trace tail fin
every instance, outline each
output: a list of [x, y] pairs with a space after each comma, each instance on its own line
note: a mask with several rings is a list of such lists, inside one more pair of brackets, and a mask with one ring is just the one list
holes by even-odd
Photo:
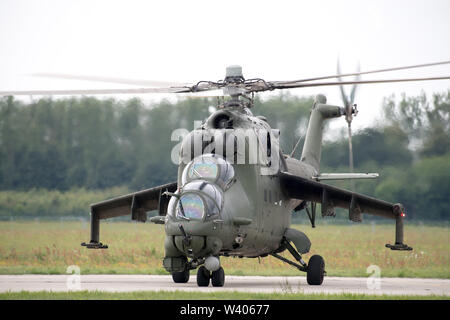
[[323, 129], [325, 120], [339, 117], [345, 114], [345, 109], [340, 107], [326, 104], [326, 97], [323, 95], [317, 95], [312, 108], [304, 145], [301, 157], [301, 161], [311, 165], [319, 172], [321, 155]]

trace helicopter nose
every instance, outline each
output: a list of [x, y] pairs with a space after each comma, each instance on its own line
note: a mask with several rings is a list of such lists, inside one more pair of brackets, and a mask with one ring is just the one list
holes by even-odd
[[176, 249], [191, 257], [212, 257], [209, 260], [207, 270], [214, 271], [220, 267], [220, 263], [214, 259], [214, 256], [218, 255], [223, 245], [222, 241], [215, 232], [211, 232], [211, 228], [206, 223], [198, 221], [197, 222], [187, 221], [181, 224], [180, 222], [178, 235], [171, 237], [170, 240], [166, 245], [170, 246], [175, 245]]

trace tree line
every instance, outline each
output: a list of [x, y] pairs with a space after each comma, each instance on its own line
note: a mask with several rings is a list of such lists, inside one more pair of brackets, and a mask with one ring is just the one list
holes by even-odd
[[[0, 215], [9, 212], [25, 212], [14, 208], [13, 190], [22, 194], [39, 190], [56, 191], [63, 194], [74, 190], [101, 195], [98, 190], [123, 190], [133, 191], [176, 180], [177, 166], [171, 162], [171, 150], [179, 141], [171, 141], [172, 131], [179, 128], [193, 129], [194, 121], [205, 120], [218, 102], [213, 98], [185, 98], [172, 102], [165, 100], [158, 103], [146, 103], [138, 99], [125, 100], [101, 99], [90, 97], [57, 99], [43, 98], [27, 104], [10, 97], [0, 99], [0, 188], [12, 201], [0, 201]], [[450, 134], [449, 130], [450, 96], [449, 92], [434, 94], [431, 98], [423, 94], [417, 97], [402, 96], [398, 103], [393, 97], [387, 97], [383, 103], [384, 116], [381, 122], [354, 134], [353, 140], [355, 172], [379, 172], [381, 176], [375, 181], [357, 182], [356, 191], [379, 197], [386, 200], [404, 203], [411, 217], [425, 219], [448, 219], [450, 180]], [[281, 146], [286, 153], [290, 153], [297, 140], [304, 135], [313, 98], [282, 94], [265, 99], [254, 98], [253, 114], [266, 116], [272, 127], [281, 130]], [[322, 155], [322, 172], [348, 172], [347, 136], [344, 132], [336, 141], [324, 143]], [[296, 154], [297, 158], [301, 150], [302, 140]], [[348, 188], [346, 183], [338, 184]], [[72, 208], [71, 214], [78, 211]]]

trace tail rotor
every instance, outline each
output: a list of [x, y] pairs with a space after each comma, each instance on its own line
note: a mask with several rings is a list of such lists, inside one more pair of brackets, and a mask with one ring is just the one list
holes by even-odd
[[[339, 86], [341, 97], [345, 107], [345, 118], [347, 122], [348, 128], [348, 137], [349, 159], [349, 167], [350, 173], [354, 172], [353, 152], [352, 139], [352, 131], [351, 126], [353, 119], [357, 114], [357, 106], [354, 102], [355, 97], [358, 85], [356, 83], [352, 85], [351, 93], [348, 97], [346, 94], [343, 85]], [[355, 81], [360, 81], [360, 64], [358, 63]], [[339, 59], [337, 65], [338, 80], [339, 82], [343, 81], [339, 75], [341, 75]], [[350, 187], [353, 192], [355, 188], [354, 182], [351, 178], [350, 180]]]

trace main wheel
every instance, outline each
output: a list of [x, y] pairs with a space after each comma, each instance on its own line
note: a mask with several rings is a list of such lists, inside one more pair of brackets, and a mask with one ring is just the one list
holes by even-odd
[[225, 279], [225, 275], [224, 271], [222, 267], [221, 267], [216, 271], [212, 272], [211, 281], [213, 286], [216, 287], [220, 287], [224, 286]]
[[184, 270], [186, 271], [177, 272], [173, 272], [172, 275], [173, 281], [176, 283], [186, 283], [189, 281], [190, 275], [189, 270]]
[[310, 285], [321, 285], [323, 281], [325, 270], [325, 263], [323, 258], [319, 255], [313, 255], [310, 259], [307, 268], [307, 283]]
[[210, 278], [211, 278], [210, 273], [205, 267], [206, 266], [200, 266], [197, 272], [197, 282], [198, 286], [202, 287], [206, 287], [209, 286]]

